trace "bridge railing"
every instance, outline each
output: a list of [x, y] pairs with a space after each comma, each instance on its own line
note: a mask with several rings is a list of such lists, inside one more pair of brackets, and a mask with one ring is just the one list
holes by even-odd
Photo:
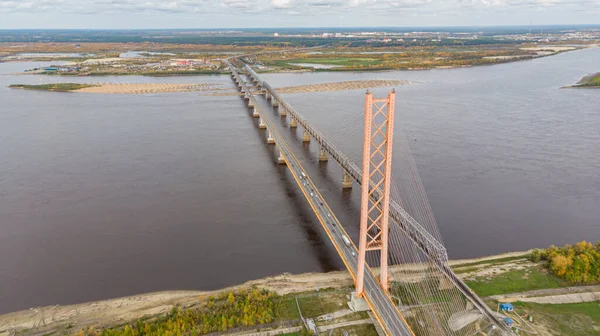
[[[453, 272], [448, 263], [447, 251], [443, 245], [436, 239], [404, 209], [395, 201], [391, 199], [389, 215], [392, 220], [409, 238], [419, 248], [433, 261], [435, 265], [459, 290], [464, 295], [475, 305], [480, 312], [491, 320], [507, 335], [509, 334], [504, 325], [490, 310], [486, 304]], [[362, 185], [362, 170], [346, 157], [336, 146], [329, 141], [319, 132], [272, 88], [267, 82], [262, 80], [250, 66], [244, 63], [244, 66], [250, 76], [269, 92], [288, 113], [297, 121], [342, 168], [358, 185]], [[381, 197], [381, 191], [377, 190], [372, 194], [375, 202]]]
[[[324, 151], [328, 153], [357, 184], [362, 185], [362, 172], [360, 168], [343, 154], [335, 145], [328, 140], [319, 132], [272, 88], [267, 82], [261, 80], [254, 70], [246, 64], [244, 66], [247, 71], [252, 77], [256, 81], [270, 93], [278, 102], [304, 129], [308, 133], [317, 141]], [[390, 217], [411, 240], [430, 257], [443, 263], [447, 263], [448, 259], [445, 247], [436, 239], [395, 201], [390, 201]], [[373, 195], [375, 201], [382, 195], [376, 191]]]
[[[367, 302], [371, 308], [378, 322], [386, 331], [386, 335], [414, 335], [398, 309], [394, 309], [394, 302], [380, 286], [376, 286], [366, 293]], [[273, 122], [256, 99], [255, 95], [249, 91], [247, 84], [242, 80], [236, 68], [230, 62], [226, 61], [232, 72], [232, 76], [239, 82], [239, 87], [243, 89], [247, 94], [247, 98], [259, 111], [260, 116], [278, 147], [281, 155], [285, 158], [286, 164], [294, 166], [294, 161], [298, 167], [300, 165], [285, 141], [282, 139]], [[351, 274], [356, 274], [356, 261], [353, 265], [346, 254], [346, 257], [338, 247], [345, 243], [336, 240], [330, 233], [328, 233], [341, 258]], [[397, 317], [401, 322], [405, 329], [392, 332], [388, 332], [390, 326], [397, 328], [398, 324], [393, 323], [390, 318]], [[317, 205], [314, 200], [306, 196], [308, 201], [316, 212]], [[349, 236], [343, 227], [339, 226], [340, 234], [347, 237]], [[367, 271], [373, 275], [373, 281], [377, 282], [374, 273], [367, 264]], [[378, 291], [384, 299], [377, 301]], [[291, 167], [292, 174], [298, 177], [298, 172], [294, 173]], [[358, 249], [353, 245], [354, 252]], [[390, 311], [394, 312], [390, 316]], [[324, 226], [325, 222], [321, 221]], [[387, 310], [387, 314], [383, 313]], [[322, 195], [317, 196], [322, 198]], [[394, 315], [396, 312], [398, 316]], [[326, 205], [330, 212], [329, 207]]]

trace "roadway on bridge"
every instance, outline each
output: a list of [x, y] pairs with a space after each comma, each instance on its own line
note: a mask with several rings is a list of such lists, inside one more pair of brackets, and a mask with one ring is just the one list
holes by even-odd
[[[500, 333], [506, 335], [512, 334], [510, 330], [489, 308], [452, 270], [449, 266], [447, 260], [447, 255], [444, 247], [424, 229], [403, 209], [396, 203], [392, 201], [390, 212], [390, 217], [398, 226], [392, 226], [393, 229], [400, 229], [400, 227], [406, 227], [402, 231], [410, 236], [417, 246], [421, 248], [431, 259], [442, 274], [464, 295], [469, 299], [481, 313], [493, 322], [500, 329]], [[255, 72], [247, 65], [244, 67], [258, 80], [268, 88], [270, 88], [266, 82], [260, 80]], [[360, 185], [360, 171], [355, 171], [354, 173], [348, 172]], [[319, 137], [324, 137], [310, 125], [309, 125], [317, 135]], [[271, 91], [274, 97], [278, 96], [275, 91]], [[335, 152], [340, 150], [330, 148]], [[303, 117], [298, 116], [301, 120]], [[276, 97], [282, 99], [284, 97]], [[351, 168], [355, 170], [359, 168]], [[326, 147], [330, 145], [325, 144]]]
[[[347, 243], [343, 240], [348, 236], [333, 212], [326, 203], [323, 197], [283, 138], [269, 113], [273, 113], [272, 107], [258, 100], [252, 94], [250, 98], [259, 111], [262, 119], [275, 141], [282, 155], [286, 160], [289, 169], [309, 203], [340, 256], [353, 277], [355, 277], [357, 265], [357, 251], [355, 245], [351, 242]], [[383, 327], [392, 335], [413, 335], [409, 328], [397, 309], [384, 291], [379, 285], [378, 281], [372, 272], [367, 271], [365, 275], [365, 295]], [[249, 88], [245, 87], [246, 92]]]

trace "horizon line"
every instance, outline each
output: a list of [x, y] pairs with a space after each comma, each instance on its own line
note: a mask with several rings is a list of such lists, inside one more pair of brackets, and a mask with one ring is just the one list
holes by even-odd
[[477, 25], [452, 25], [430, 26], [418, 26], [414, 25], [400, 26], [321, 26], [303, 26], [285, 27], [281, 26], [265, 27], [215, 27], [203, 28], [197, 27], [175, 28], [0, 28], [0, 31], [19, 30], [79, 30], [100, 31], [104, 30], [108, 31], [131, 30], [258, 30], [281, 29], [359, 29], [363, 28], [372, 29], [397, 29], [420, 28], [501, 28], [542, 27], [587, 27], [600, 28], [600, 24], [596, 23], [580, 23], [576, 24], [537, 24], [533, 25], [523, 24]]

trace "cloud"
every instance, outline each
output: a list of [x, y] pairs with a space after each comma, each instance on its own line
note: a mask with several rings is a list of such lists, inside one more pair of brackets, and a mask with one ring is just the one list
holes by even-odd
[[271, 5], [275, 8], [291, 8], [292, 6], [292, 1], [290, 0], [272, 0], [271, 3]]
[[570, 5], [574, 4], [579, 5], [583, 5], [586, 3], [594, 2], [600, 4], [599, 0], [463, 0], [462, 3], [476, 6], [499, 7], [524, 7], [537, 6], [566, 5]]
[[170, 12], [175, 13], [198, 12], [208, 12], [213, 6], [214, 2], [207, 0], [173, 0], [169, 1], [151, 0], [0, 0], [0, 12], [12, 12], [33, 13], [48, 12], [71, 13], [119, 13], [152, 12]]
[[224, 7], [236, 9], [246, 9], [251, 8], [255, 5], [248, 0], [224, 0], [221, 2], [221, 6]]
[[521, 14], [521, 9], [533, 11], [543, 8], [554, 9], [558, 18], [562, 10], [567, 9], [572, 12], [584, 11], [598, 11], [600, 7], [600, 0], [222, 0], [218, 1], [210, 0], [0, 0], [0, 13], [47, 13], [92, 14], [96, 13], [115, 14], [157, 13], [194, 14], [200, 18], [204, 15], [225, 14], [233, 17], [240, 12], [247, 13], [255, 13], [262, 16], [276, 15], [300, 17], [304, 14], [309, 22], [311, 17], [325, 17], [331, 15], [338, 17], [343, 14], [352, 17], [366, 18], [369, 14], [375, 22], [381, 17], [391, 17], [402, 14], [419, 15], [440, 15], [458, 12], [466, 13], [474, 10], [493, 14], [496, 10]]

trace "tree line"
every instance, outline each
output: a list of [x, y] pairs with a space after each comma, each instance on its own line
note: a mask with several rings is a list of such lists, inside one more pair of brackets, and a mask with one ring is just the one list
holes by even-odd
[[600, 283], [600, 241], [594, 243], [582, 241], [572, 245], [566, 245], [562, 247], [557, 247], [553, 245], [546, 249], [535, 249], [531, 252], [530, 259], [534, 262], [547, 261], [548, 269], [557, 276], [573, 284], [583, 284]]
[[233, 328], [254, 326], [273, 322], [278, 302], [277, 295], [266, 290], [251, 289], [239, 292], [225, 292], [216, 297], [212, 296], [201, 302], [199, 306], [187, 309], [175, 307], [166, 315], [144, 321], [139, 320], [135, 323], [116, 328], [95, 329], [81, 330], [74, 335], [79, 336], [135, 336], [139, 335], [156, 336], [162, 336], [201, 335], [214, 332], [222, 332]]

